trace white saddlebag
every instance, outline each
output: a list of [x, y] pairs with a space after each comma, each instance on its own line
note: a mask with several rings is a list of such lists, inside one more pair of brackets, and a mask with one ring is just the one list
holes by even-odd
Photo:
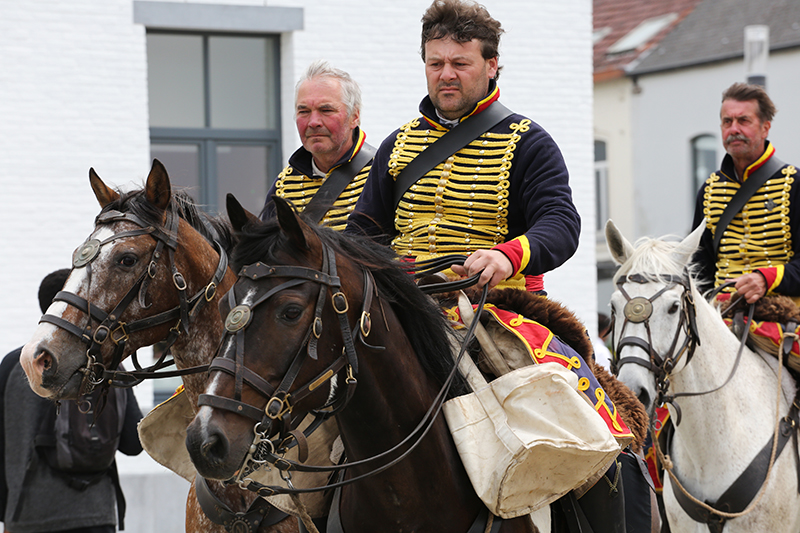
[[476, 392], [448, 400], [442, 408], [460, 456], [476, 492], [492, 513], [503, 518], [512, 518], [528, 514], [550, 503], [605, 471], [620, 451], [620, 447], [600, 416], [577, 390], [578, 376], [556, 363], [547, 363], [520, 368], [487, 383], [471, 359], [466, 355], [462, 358], [460, 369]]

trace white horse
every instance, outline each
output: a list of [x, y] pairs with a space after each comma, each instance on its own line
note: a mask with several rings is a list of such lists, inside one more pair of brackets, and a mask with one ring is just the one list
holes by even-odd
[[[676, 481], [665, 475], [663, 497], [667, 517], [672, 533], [742, 532], [797, 533], [800, 529], [800, 503], [796, 449], [797, 428], [783, 421], [789, 411], [797, 388], [793, 380], [772, 355], [754, 352], [745, 346], [739, 357], [740, 341], [728, 328], [719, 313], [698, 291], [688, 267], [703, 230], [702, 226], [680, 242], [651, 239], [640, 239], [635, 249], [610, 220], [606, 226], [606, 236], [612, 256], [621, 266], [614, 279], [618, 288], [611, 298], [611, 310], [615, 323], [613, 340], [620, 379], [634, 391], [651, 414], [663, 393], [674, 404], [668, 404], [672, 421], [676, 423], [671, 441], [664, 451], [671, 460]], [[775, 430], [778, 421], [785, 433], [791, 436], [767, 476]], [[699, 518], [710, 515], [709, 525], [694, 520], [677, 498], [687, 501], [690, 512]], [[694, 502], [692, 498], [726, 512], [721, 516]], [[762, 463], [746, 469], [761, 452]], [[777, 388], [780, 373], [783, 387]], [[746, 481], [737, 481], [741, 474]]]

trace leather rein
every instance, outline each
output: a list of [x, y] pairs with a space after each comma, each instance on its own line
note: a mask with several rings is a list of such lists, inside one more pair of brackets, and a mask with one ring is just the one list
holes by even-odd
[[[253, 441], [235, 477], [228, 481], [266, 497], [281, 494], [295, 495], [337, 488], [379, 473], [398, 463], [412, 452], [431, 428], [440, 411], [458, 367], [456, 364], [427, 412], [414, 430], [398, 444], [380, 454], [361, 460], [333, 466], [304, 465], [307, 446], [306, 439], [323, 421], [341, 411], [351, 399], [357, 386], [358, 360], [355, 347], [356, 341], [373, 351], [386, 349], [366, 343], [372, 327], [370, 309], [374, 298], [380, 300], [372, 274], [363, 268], [363, 292], [361, 312], [355, 326], [351, 329], [346, 315], [349, 305], [337, 275], [335, 255], [329, 245], [322, 243], [322, 270], [293, 266], [270, 266], [259, 262], [242, 268], [238, 276], [255, 281], [266, 278], [290, 278], [258, 296], [251, 305], [237, 304], [234, 288], [227, 295], [231, 310], [226, 319], [226, 338], [230, 335], [235, 346], [235, 359], [218, 357], [210, 364], [209, 372], [222, 371], [234, 377], [234, 398], [201, 393], [198, 403], [242, 415], [255, 421]], [[315, 306], [315, 315], [289, 368], [278, 386], [274, 387], [244, 365], [244, 331], [251, 322], [252, 310], [279, 292], [307, 282], [318, 283], [320, 287]], [[342, 354], [324, 370], [305, 384], [291, 390], [303, 364], [308, 357], [317, 360], [317, 344], [322, 331], [322, 313], [328, 292], [332, 292], [331, 303], [339, 319], [339, 327], [343, 342]], [[335, 473], [356, 466], [362, 466], [385, 460], [410, 442], [416, 436], [416, 441], [400, 455], [364, 474], [319, 487], [295, 488], [291, 483], [292, 471]], [[346, 390], [330, 399], [323, 405], [309, 412], [316, 418], [303, 432], [297, 429], [305, 416], [292, 417], [292, 410], [296, 404], [345, 369], [346, 373]], [[417, 278], [464, 261], [464, 256], [448, 256], [437, 260], [412, 264], [408, 268]], [[248, 476], [267, 462], [277, 467], [288, 487], [262, 485]], [[451, 291], [475, 284], [480, 277], [480, 273], [463, 280], [420, 288], [427, 293]], [[264, 409], [259, 409], [241, 401], [243, 382], [247, 384], [268, 400]], [[293, 446], [298, 446], [300, 463], [282, 456]], [[478, 321], [474, 320], [468, 331], [459, 356], [463, 355]], [[489, 290], [484, 290], [481, 308]]]
[[[208, 284], [192, 296], [187, 296], [187, 284], [183, 275], [175, 266], [174, 255], [177, 248], [178, 216], [172, 208], [166, 211], [165, 230], [146, 223], [134, 214], [111, 210], [100, 214], [95, 221], [96, 226], [124, 221], [138, 225], [139, 229], [119, 232], [103, 240], [90, 239], [78, 248], [73, 256], [73, 268], [85, 267], [91, 285], [92, 263], [102, 247], [119, 239], [149, 234], [157, 242], [147, 267], [110, 312], [105, 312], [82, 297], [67, 291], [59, 291], [53, 301], [62, 301], [87, 314], [86, 324], [81, 326], [47, 313], [41, 317], [40, 323], [47, 322], [65, 330], [80, 339], [87, 347], [87, 364], [79, 370], [85, 375], [80, 389], [86, 393], [91, 392], [97, 385], [131, 387], [149, 378], [170, 377], [207, 371], [208, 364], [174, 371], [155, 372], [175, 363], [166, 359], [170, 346], [175, 343], [181, 333], [186, 333], [191, 322], [199, 309], [215, 297], [217, 288], [227, 271], [228, 259], [222, 246], [214, 241], [219, 257], [217, 268]], [[155, 315], [130, 322], [121, 321], [121, 316], [136, 297], [142, 309], [150, 307], [146, 300], [148, 285], [156, 277], [158, 263], [166, 248], [172, 280], [179, 296], [179, 304], [173, 308]], [[147, 368], [142, 368], [134, 351], [132, 358], [136, 371], [118, 371], [130, 333], [173, 322], [165, 342], [166, 346], [160, 359]], [[104, 365], [101, 350], [106, 343], [113, 344], [111, 362], [108, 366]]]

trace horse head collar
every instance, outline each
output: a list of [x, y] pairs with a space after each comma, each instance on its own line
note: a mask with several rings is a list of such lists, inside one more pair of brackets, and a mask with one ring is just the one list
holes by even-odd
[[[170, 322], [175, 322], [167, 338], [163, 356], [152, 368], [161, 365], [168, 350], [182, 332], [186, 332], [191, 319], [202, 303], [211, 301], [215, 297], [217, 287], [227, 270], [227, 256], [220, 244], [215, 243], [220, 256], [219, 264], [211, 281], [197, 294], [191, 297], [186, 296], [187, 285], [183, 275], [175, 267], [174, 256], [177, 246], [179, 218], [174, 209], [167, 209], [165, 229], [146, 223], [134, 214], [111, 210], [101, 213], [95, 220], [95, 225], [112, 224], [123, 220], [138, 225], [139, 229], [118, 232], [103, 240], [89, 239], [77, 249], [73, 256], [73, 268], [86, 267], [89, 281], [91, 285], [92, 264], [103, 246], [120, 239], [144, 235], [149, 235], [157, 241], [147, 267], [110, 312], [106, 312], [91, 304], [88, 300], [68, 291], [60, 291], [53, 299], [75, 307], [87, 315], [86, 325], [82, 327], [56, 316], [45, 314], [40, 320], [57, 326], [78, 337], [87, 347], [87, 364], [82, 370], [85, 379], [80, 388], [88, 393], [101, 383], [108, 384], [116, 377], [129, 378], [116, 370], [124, 354], [125, 345], [131, 333]], [[179, 294], [179, 305], [172, 309], [154, 316], [126, 323], [120, 318], [136, 297], [144, 310], [151, 306], [146, 301], [147, 288], [157, 274], [157, 265], [166, 247], [173, 282]], [[101, 354], [102, 348], [109, 339], [114, 344], [111, 363], [106, 367]], [[141, 379], [123, 379], [118, 385], [130, 386], [140, 383]]]
[[[613, 357], [611, 365], [614, 374], [618, 374], [622, 366], [629, 363], [635, 363], [648, 369], [655, 375], [660, 396], [659, 403], [665, 399], [669, 385], [669, 376], [682, 355], [687, 354], [687, 364], [700, 342], [696, 322], [695, 309], [688, 280], [688, 272], [681, 276], [666, 275], [646, 276], [639, 274], [632, 274], [618, 279], [617, 286], [626, 301], [623, 311], [624, 320], [620, 334], [620, 339], [613, 351]], [[668, 352], [660, 354], [653, 348], [650, 324], [654, 301], [677, 284], [683, 287], [680, 318]], [[649, 298], [641, 297], [630, 297], [623, 285], [630, 282], [643, 284], [655, 279], [665, 280], [665, 286]], [[647, 340], [634, 336], [624, 336], [628, 323], [643, 324], [647, 333]], [[648, 361], [635, 357], [621, 357], [622, 349], [627, 346], [637, 346], [648, 354]], [[686, 334], [683, 342], [678, 348], [678, 342], [682, 331]], [[612, 331], [617, 326], [612, 322]]]
[[[254, 302], [248, 305], [237, 303], [234, 288], [227, 294], [230, 310], [225, 321], [225, 337], [234, 336], [235, 358], [215, 357], [208, 371], [222, 371], [234, 377], [234, 397], [230, 398], [209, 394], [200, 394], [198, 403], [243, 415], [255, 421], [253, 442], [233, 482], [245, 487], [246, 477], [266, 461], [274, 462], [280, 469], [282, 460], [277, 454], [284, 454], [292, 440], [301, 441], [325, 420], [343, 408], [353, 395], [357, 382], [358, 362], [355, 350], [354, 337], [367, 347], [374, 348], [365, 342], [371, 328], [369, 311], [375, 289], [373, 276], [364, 269], [364, 293], [361, 315], [354, 329], [350, 327], [347, 317], [349, 306], [346, 295], [342, 292], [340, 279], [337, 275], [335, 255], [328, 245], [323, 243], [322, 254], [322, 270], [296, 266], [271, 266], [258, 262], [242, 268], [238, 277], [255, 281], [267, 278], [289, 278], [283, 282], [256, 296]], [[320, 287], [315, 304], [314, 317], [297, 352], [280, 384], [274, 387], [244, 365], [244, 333], [251, 322], [252, 310], [279, 292], [307, 282], [317, 283]], [[338, 317], [343, 344], [342, 355], [307, 383], [291, 390], [306, 358], [318, 359], [317, 345], [323, 329], [322, 316], [326, 294], [331, 291], [331, 303]], [[293, 417], [293, 407], [346, 367], [346, 393], [311, 411], [317, 418], [303, 433], [295, 430], [304, 416]], [[242, 386], [245, 382], [268, 400], [263, 410], [242, 402]], [[275, 434], [279, 435], [274, 442], [269, 439]]]

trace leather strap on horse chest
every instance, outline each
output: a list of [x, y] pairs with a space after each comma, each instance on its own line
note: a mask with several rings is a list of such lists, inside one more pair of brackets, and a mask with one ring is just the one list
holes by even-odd
[[[708, 505], [727, 513], [740, 513], [747, 507], [759, 491], [766, 478], [772, 452], [773, 436], [771, 436], [766, 444], [742, 473], [720, 497], [716, 502], [705, 501]], [[722, 533], [727, 518], [718, 515], [702, 507], [693, 501], [681, 490], [674, 490], [674, 494], [684, 512], [697, 522], [707, 524], [710, 533]], [[781, 420], [775, 458], [779, 457], [790, 437], [797, 439], [797, 429], [800, 424], [798, 417], [798, 408], [795, 402], [785, 418]]]

